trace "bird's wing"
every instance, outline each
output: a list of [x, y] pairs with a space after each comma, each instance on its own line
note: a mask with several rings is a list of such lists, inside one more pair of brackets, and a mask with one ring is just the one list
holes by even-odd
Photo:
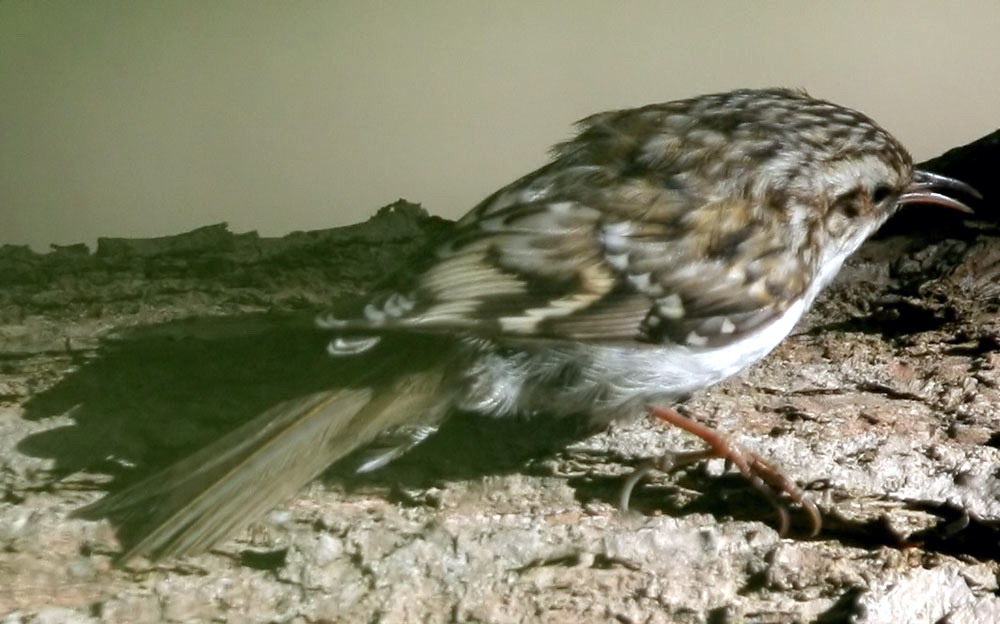
[[810, 264], [785, 239], [789, 229], [771, 222], [782, 212], [769, 205], [763, 209], [739, 198], [715, 202], [681, 190], [666, 188], [652, 176], [631, 174], [604, 166], [568, 164], [557, 161], [495, 194], [467, 216], [411, 281], [412, 289], [388, 293], [371, 301], [357, 320], [334, 320], [330, 325], [348, 333], [399, 331], [460, 332], [500, 337], [672, 343], [702, 346], [725, 344], [772, 320], [805, 291]]

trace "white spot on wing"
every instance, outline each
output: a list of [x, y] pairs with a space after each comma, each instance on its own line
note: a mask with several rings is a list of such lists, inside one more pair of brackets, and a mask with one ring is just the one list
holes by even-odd
[[338, 337], [330, 341], [327, 346], [327, 350], [328, 354], [335, 357], [358, 354], [366, 351], [377, 345], [381, 338], [374, 336], [366, 336], [368, 337], [348, 338]]
[[632, 228], [629, 222], [623, 221], [622, 222], [610, 223], [604, 225], [601, 230], [600, 237], [601, 242], [609, 254], [619, 254], [625, 251], [628, 243], [628, 236]]
[[503, 317], [499, 319], [499, 323], [501, 331], [519, 334], [527, 334], [532, 333], [537, 329], [538, 323], [543, 319], [538, 317], [523, 316], [517, 317]]
[[693, 346], [705, 346], [708, 342], [708, 338], [700, 335], [693, 331], [692, 331], [686, 336], [685, 342]]
[[650, 280], [651, 274], [647, 272], [637, 275], [628, 275], [629, 282], [638, 290], [646, 293], [650, 287]]
[[364, 309], [364, 316], [370, 321], [374, 323], [381, 323], [385, 321], [386, 315], [384, 311], [379, 309], [372, 303], [368, 303]]
[[605, 254], [605, 259], [607, 263], [618, 270], [623, 271], [628, 268], [629, 260], [629, 255], [626, 251], [622, 253], [610, 254]]
[[397, 318], [402, 316], [413, 308], [415, 304], [413, 300], [398, 293], [392, 293], [387, 299], [383, 307], [386, 313], [390, 316]]
[[348, 321], [336, 318], [331, 314], [324, 314], [316, 318], [315, 322], [317, 326], [322, 329], [336, 329], [344, 327], [348, 325]]
[[675, 293], [657, 300], [657, 309], [660, 315], [666, 318], [676, 320], [684, 317], [685, 311], [680, 296]]

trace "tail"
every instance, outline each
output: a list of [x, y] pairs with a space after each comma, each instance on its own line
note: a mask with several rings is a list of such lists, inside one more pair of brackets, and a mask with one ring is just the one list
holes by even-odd
[[242, 528], [294, 494], [334, 462], [386, 431], [411, 423], [434, 423], [443, 418], [451, 399], [443, 387], [447, 368], [440, 364], [429, 369], [404, 372], [382, 378], [378, 384], [320, 392], [278, 404], [236, 430], [190, 456], [128, 488], [74, 513], [82, 517], [107, 516], [128, 521], [140, 515], [149, 529], [119, 557], [120, 562], [139, 556], [155, 559], [201, 553]]

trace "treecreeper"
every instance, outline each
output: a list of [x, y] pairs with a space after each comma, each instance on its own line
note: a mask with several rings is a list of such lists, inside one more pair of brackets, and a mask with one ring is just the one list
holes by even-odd
[[[189, 457], [78, 512], [82, 515], [143, 513], [149, 525], [120, 559], [172, 557], [204, 551], [276, 506], [345, 455], [368, 445], [359, 471], [375, 471], [430, 436], [450, 412], [465, 411], [492, 417], [585, 418], [597, 426], [647, 413], [701, 437], [712, 455], [724, 457], [778, 508], [782, 533], [788, 529], [787, 502], [803, 506], [813, 534], [821, 531], [821, 512], [795, 484], [767, 461], [670, 406], [760, 360], [787, 335], [849, 256], [902, 205], [925, 202], [968, 212], [966, 204], [944, 192], [979, 195], [963, 182], [916, 169], [905, 147], [866, 115], [791, 89], [740, 90], [597, 114], [580, 121], [577, 136], [553, 147], [551, 162], [493, 193], [455, 224], [455, 228], [386, 280], [356, 310], [338, 310], [318, 319], [333, 334], [327, 348], [332, 357], [357, 359], [356, 374], [337, 387], [280, 403]], [[650, 461], [625, 480], [620, 505], [627, 507], [631, 487], [652, 468], [670, 466]]]

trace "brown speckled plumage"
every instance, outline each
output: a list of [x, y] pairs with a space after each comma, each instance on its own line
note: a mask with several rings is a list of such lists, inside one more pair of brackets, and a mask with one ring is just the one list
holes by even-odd
[[[459, 221], [453, 234], [406, 267], [354, 317], [330, 317], [320, 320], [336, 334], [328, 349], [334, 356], [359, 358], [359, 377], [345, 387], [282, 404], [199, 454], [94, 507], [115, 512], [146, 508], [152, 529], [124, 555], [164, 556], [202, 551], [270, 508], [345, 454], [380, 437], [363, 470], [375, 469], [424, 439], [451, 410], [462, 409], [489, 415], [524, 414], [587, 418], [600, 424], [672, 402], [728, 377], [762, 358], [783, 339], [844, 261], [900, 204], [925, 201], [964, 209], [958, 201], [933, 192], [937, 187], [970, 191], [958, 182], [915, 170], [905, 148], [865, 115], [788, 89], [743, 90], [594, 115], [580, 122], [578, 136], [554, 147], [552, 162], [494, 193]], [[780, 491], [805, 504], [817, 531], [820, 516], [787, 479], [760, 458], [726, 443], [723, 437], [668, 410], [657, 407], [653, 414], [700, 436], [770, 496]], [[440, 336], [429, 353], [426, 336]]]

